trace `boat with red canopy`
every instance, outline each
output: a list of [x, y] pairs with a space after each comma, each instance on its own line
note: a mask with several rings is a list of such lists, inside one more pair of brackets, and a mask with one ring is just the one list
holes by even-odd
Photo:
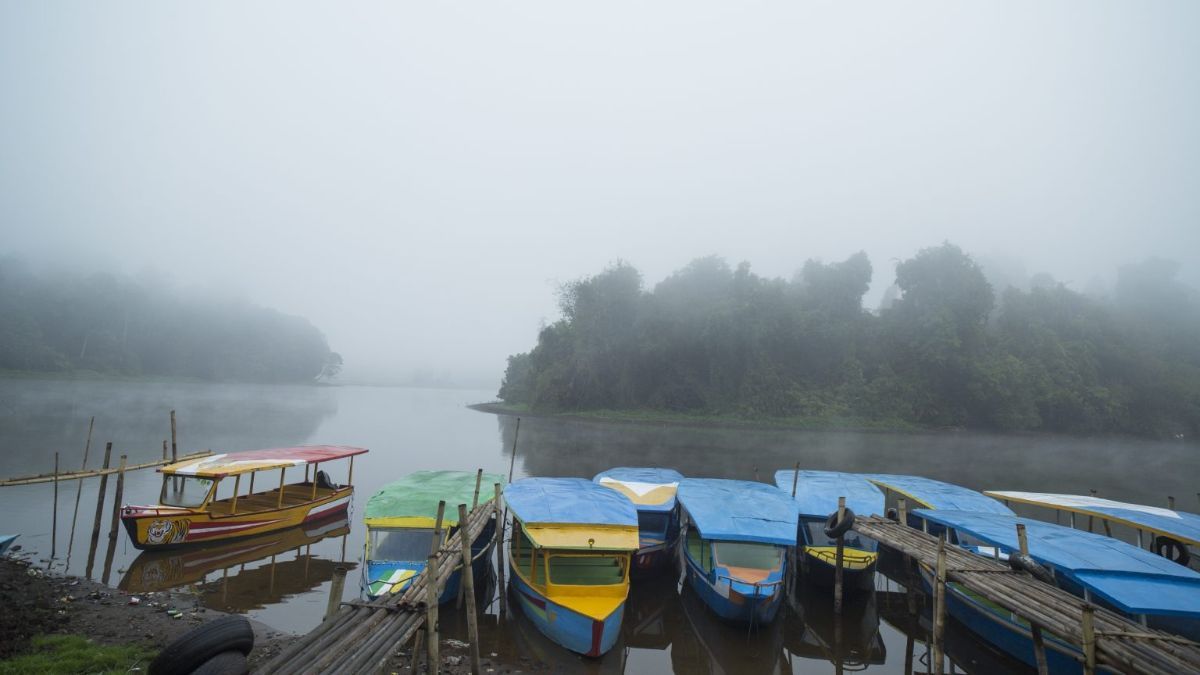
[[[210, 455], [165, 466], [158, 470], [164, 475], [159, 504], [147, 506], [125, 505], [121, 511], [121, 519], [135, 547], [140, 549], [168, 547], [256, 535], [346, 513], [352, 495], [353, 457], [369, 451], [359, 447], [321, 445], [268, 449]], [[345, 485], [335, 483], [322, 466], [344, 458], [350, 461]], [[288, 470], [304, 467], [303, 481], [287, 482]], [[258, 481], [259, 489], [255, 488], [256, 478], [262, 472], [271, 472], [271, 476]], [[279, 471], [277, 484], [273, 475]]]

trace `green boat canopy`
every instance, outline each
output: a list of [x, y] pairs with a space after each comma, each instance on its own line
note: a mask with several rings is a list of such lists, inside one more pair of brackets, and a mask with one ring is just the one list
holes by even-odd
[[[369, 527], [432, 528], [436, 525], [437, 510], [439, 501], [446, 501], [446, 509], [443, 520], [444, 526], [455, 526], [458, 521], [458, 504], [472, 505], [476, 482], [476, 472], [454, 471], [419, 471], [387, 485], [371, 497], [366, 504], [364, 523]], [[495, 483], [505, 484], [501, 474], [484, 473], [480, 485], [479, 502], [484, 503], [493, 500]]]

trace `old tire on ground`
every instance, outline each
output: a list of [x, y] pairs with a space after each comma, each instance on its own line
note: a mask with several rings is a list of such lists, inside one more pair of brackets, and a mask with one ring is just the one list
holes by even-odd
[[842, 520], [838, 522], [838, 512], [832, 512], [826, 521], [824, 531], [827, 537], [834, 539], [842, 536], [852, 528], [855, 520], [855, 513], [849, 508], [845, 508]]
[[1154, 550], [1160, 556], [1182, 565], [1187, 566], [1190, 560], [1190, 554], [1186, 545], [1175, 539], [1161, 535], [1156, 537], [1154, 544]]
[[249, 671], [245, 654], [239, 651], [225, 651], [211, 658], [190, 674], [193, 675], [246, 675]]
[[254, 637], [253, 630], [248, 621], [242, 616], [230, 615], [200, 625], [167, 645], [149, 665], [149, 675], [188, 675], [222, 652], [235, 651], [245, 655], [253, 649]]

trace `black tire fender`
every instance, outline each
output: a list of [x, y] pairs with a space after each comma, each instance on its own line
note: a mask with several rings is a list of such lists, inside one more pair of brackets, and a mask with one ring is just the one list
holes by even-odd
[[891, 507], [886, 510], [885, 515], [887, 519], [897, 522], [899, 521], [899, 514], [896, 508]]
[[836, 511], [830, 514], [826, 521], [824, 531], [827, 537], [835, 539], [842, 536], [853, 527], [855, 519], [855, 513], [849, 508], [845, 508], [842, 520], [838, 522], [838, 514]]
[[249, 671], [246, 655], [238, 650], [223, 652], [211, 658], [190, 674], [192, 675], [247, 675]]
[[1014, 552], [1009, 554], [1008, 560], [1010, 568], [1014, 570], [1027, 572], [1039, 581], [1052, 585], [1055, 583], [1053, 574], [1045, 567], [1029, 556]]
[[225, 652], [235, 651], [247, 656], [253, 648], [254, 634], [250, 623], [243, 616], [229, 615], [200, 625], [168, 644], [149, 665], [149, 675], [187, 675], [198, 669], [211, 659]]
[[1190, 553], [1186, 545], [1176, 539], [1161, 535], [1156, 537], [1154, 544], [1154, 550], [1158, 555], [1181, 565], [1187, 566], [1190, 561]]

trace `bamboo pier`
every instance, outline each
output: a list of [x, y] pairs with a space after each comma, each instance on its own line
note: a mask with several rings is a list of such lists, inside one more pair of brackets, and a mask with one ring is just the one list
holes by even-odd
[[[937, 576], [983, 596], [1018, 616], [1072, 644], [1081, 645], [1085, 671], [1100, 666], [1122, 671], [1168, 675], [1186, 672], [1200, 672], [1200, 645], [1178, 636], [1149, 628], [1016, 570], [999, 561], [974, 554], [955, 546], [940, 544], [938, 538], [889, 519], [870, 516], [856, 518], [853, 529], [883, 545], [901, 552], [931, 570], [938, 570], [939, 552], [944, 562]], [[945, 618], [935, 615], [935, 624]]]
[[[419, 630], [426, 627], [429, 635], [425, 640], [432, 656], [437, 652], [436, 602], [455, 568], [463, 563], [463, 551], [470, 551], [470, 543], [482, 532], [493, 517], [498, 517], [499, 490], [497, 485], [497, 500], [473, 507], [464, 524], [430, 558], [430, 563], [399, 596], [385, 596], [370, 602], [341, 602], [339, 610], [308, 634], [298, 639], [273, 659], [255, 671], [259, 673], [373, 673], [381, 671], [398, 648], [418, 635]], [[429, 673], [436, 673], [440, 664], [430, 663]], [[413, 648], [412, 658], [415, 665], [420, 649]], [[432, 626], [425, 626], [427, 615], [434, 616]], [[434, 578], [431, 586], [428, 572], [432, 572]], [[461, 539], [464, 533], [468, 536], [466, 542]], [[491, 553], [490, 547], [483, 555]]]
[[[32, 476], [4, 479], [0, 479], [0, 487], [36, 484], [50, 482], [59, 482], [87, 478], [105, 476], [118, 473], [121, 469], [105, 467], [101, 469], [43, 474]], [[168, 465], [177, 460], [165, 459], [131, 465], [124, 467], [125, 472]], [[177, 461], [185, 461], [207, 457], [214, 453], [210, 450], [206, 450], [179, 457]]]

